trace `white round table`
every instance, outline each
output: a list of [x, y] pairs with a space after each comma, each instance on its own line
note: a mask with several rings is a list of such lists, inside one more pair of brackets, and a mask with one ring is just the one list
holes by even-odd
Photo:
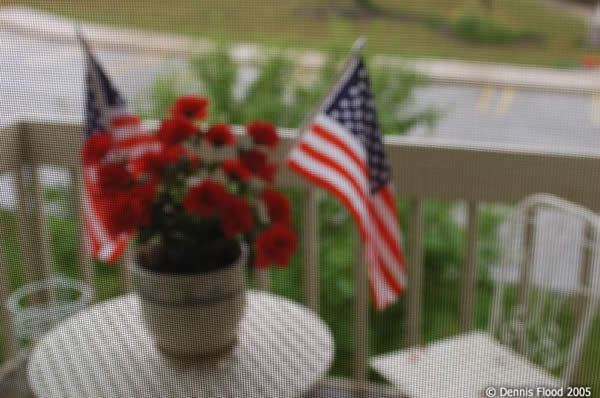
[[249, 291], [246, 312], [239, 331], [239, 342], [230, 355], [214, 363], [169, 358], [161, 354], [156, 348], [141, 321], [137, 295], [130, 295], [116, 298], [90, 308], [74, 316], [49, 333], [38, 343], [29, 360], [28, 375], [30, 385], [37, 398], [126, 398], [141, 397], [148, 398], [203, 397], [208, 398], [231, 397], [297, 397], [308, 391], [327, 371], [332, 361], [334, 349], [333, 339], [327, 326], [311, 311], [284, 298], [260, 292]]

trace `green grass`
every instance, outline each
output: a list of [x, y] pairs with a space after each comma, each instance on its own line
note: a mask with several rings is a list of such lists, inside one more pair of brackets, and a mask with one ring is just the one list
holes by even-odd
[[[324, 48], [332, 41], [349, 44], [359, 35], [366, 35], [370, 38], [366, 51], [370, 53], [396, 54], [411, 57], [415, 56], [436, 57], [507, 63], [548, 65], [557, 67], [577, 64], [583, 55], [600, 53], [584, 47], [586, 29], [583, 20], [569, 15], [564, 11], [552, 9], [535, 0], [510, 0], [496, 1], [492, 11], [486, 11], [478, 0], [373, 0], [374, 5], [381, 11], [381, 15], [372, 18], [352, 19], [338, 17], [329, 19], [308, 17], [302, 14], [302, 9], [330, 4], [342, 7], [352, 4], [352, 0], [331, 0], [327, 2], [316, 0], [262, 0], [243, 2], [236, 0], [176, 0], [167, 2], [159, 0], [110, 0], [93, 2], [73, 0], [1, 0], [0, 5], [31, 6], [84, 21], [162, 32], [170, 32], [198, 37], [205, 37], [232, 42], [255, 42], [276, 46], [287, 45], [299, 47]], [[468, 14], [483, 13], [496, 27], [500, 26], [504, 32], [536, 32], [541, 42], [503, 44], [475, 43], [455, 37], [439, 27], [451, 26]]]
[[[355, 259], [354, 223], [348, 218], [339, 225], [328, 220], [340, 213], [340, 207], [331, 198], [326, 198], [320, 205], [320, 296], [321, 316], [331, 329], [335, 339], [336, 355], [330, 374], [351, 377], [353, 356], [353, 266]], [[427, 200], [424, 211], [425, 219], [425, 269], [423, 289], [422, 325], [423, 343], [430, 342], [460, 333], [459, 315], [461, 286], [459, 277], [446, 275], [444, 271], [453, 266], [460, 268], [463, 258], [462, 252], [464, 231], [449, 220], [450, 203]], [[370, 311], [369, 349], [372, 354], [384, 353], [404, 347], [405, 311], [405, 296], [383, 312]], [[53, 258], [56, 270], [70, 276], [76, 276], [75, 226], [67, 210], [67, 218], [51, 216], [48, 224], [51, 238]], [[5, 261], [8, 266], [11, 288], [15, 289], [23, 283], [21, 268], [15, 216], [14, 212], [3, 210], [0, 214], [0, 223], [4, 235], [3, 242]], [[273, 268], [272, 273], [272, 292], [302, 302], [301, 267], [301, 243], [288, 268]], [[600, 354], [600, 320], [596, 319], [591, 331], [584, 356], [582, 370], [578, 384], [591, 386], [593, 391], [600, 390], [600, 370], [597, 360]], [[489, 249], [490, 241], [495, 238], [493, 232], [501, 219], [502, 215], [483, 208], [479, 218], [479, 262], [486, 263], [495, 256]], [[118, 271], [114, 266], [97, 263], [96, 268], [96, 287], [101, 301], [121, 294]], [[475, 321], [478, 328], [486, 330], [493, 291], [490, 283], [483, 280], [477, 285]], [[293, 190], [284, 190], [294, 205], [293, 223], [296, 230], [301, 232], [303, 193]], [[55, 189], [46, 195], [47, 200], [70, 204], [72, 197], [63, 190]], [[398, 202], [400, 213], [405, 221], [407, 205], [405, 199]], [[370, 373], [373, 381], [384, 381], [374, 373]]]

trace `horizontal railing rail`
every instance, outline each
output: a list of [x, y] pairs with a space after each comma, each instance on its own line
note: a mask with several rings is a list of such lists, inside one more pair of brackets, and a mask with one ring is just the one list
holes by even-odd
[[[409, 199], [410, 208], [406, 241], [408, 264], [406, 339], [408, 346], [421, 343], [421, 311], [423, 267], [423, 202], [427, 199], [462, 200], [468, 203], [465, 247], [466, 257], [462, 280], [461, 325], [464, 330], [472, 329], [477, 265], [477, 215], [479, 202], [513, 203], [528, 195], [541, 192], [549, 193], [579, 204], [596, 212], [600, 210], [600, 167], [600, 153], [589, 151], [565, 151], [540, 147], [481, 144], [426, 138], [385, 136], [385, 146], [393, 171], [393, 184], [398, 195]], [[79, 238], [78, 247], [80, 277], [93, 285], [94, 277], [92, 263], [84, 249], [83, 211], [81, 174], [79, 153], [82, 142], [81, 120], [47, 119], [26, 115], [18, 121], [0, 130], [0, 174], [12, 173], [17, 191], [19, 235], [22, 247], [26, 281], [47, 277], [52, 267], [48, 247], [42, 202], [42, 191], [37, 173], [40, 166], [55, 166], [69, 171], [76, 199], [74, 204]], [[304, 190], [307, 194], [303, 207], [302, 243], [304, 301], [313, 311], [319, 312], [318, 207], [320, 191], [286, 168], [281, 168], [276, 180], [277, 185]], [[366, 267], [357, 259], [355, 277], [355, 365], [354, 382], [359, 388], [367, 388], [368, 287]], [[4, 347], [9, 356], [17, 354], [17, 344], [9, 315], [3, 305], [0, 314], [0, 328], [4, 338]], [[280, 129], [282, 144], [273, 156], [281, 163], [293, 145], [297, 136], [294, 130]], [[6, 264], [0, 263], [0, 302], [5, 303], [9, 291]], [[269, 289], [269, 274], [263, 271], [257, 275], [257, 284], [264, 289]]]

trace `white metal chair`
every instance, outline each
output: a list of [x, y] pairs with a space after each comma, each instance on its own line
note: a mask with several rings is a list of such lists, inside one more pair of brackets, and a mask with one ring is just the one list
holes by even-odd
[[434, 342], [424, 347], [408, 349], [375, 357], [369, 362], [373, 368], [410, 397], [470, 397], [493, 396], [486, 388], [495, 387], [498, 394], [500, 387], [568, 386], [574, 381], [588, 332], [597, 312], [599, 278], [598, 267], [600, 218], [589, 210], [550, 195], [538, 194], [529, 197], [519, 203], [507, 221], [502, 248], [502, 261], [493, 274], [494, 292], [487, 332], [475, 331]]

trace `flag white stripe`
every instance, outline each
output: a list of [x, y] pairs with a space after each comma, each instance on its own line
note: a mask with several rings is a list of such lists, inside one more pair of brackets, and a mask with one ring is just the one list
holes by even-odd
[[117, 150], [117, 153], [121, 156], [127, 156], [134, 159], [138, 158], [149, 152], [158, 152], [162, 149], [162, 145], [157, 142], [155, 143], [145, 143], [139, 144], [129, 148], [122, 148]]
[[[314, 134], [308, 134], [303, 138], [302, 142], [306, 144], [314, 150], [333, 161], [344, 168], [358, 184], [364, 192], [368, 192], [368, 179], [359, 166], [343, 151], [339, 149], [339, 147], [323, 139], [319, 136]], [[362, 167], [366, 167], [365, 162]]]
[[114, 242], [108, 242], [103, 244], [98, 253], [98, 258], [104, 261], [105, 261], [109, 260], [117, 246]]
[[[373, 300], [378, 310], [384, 308], [393, 302], [405, 286], [404, 257], [400, 230], [393, 197], [388, 189], [390, 181], [386, 177], [389, 167], [383, 163], [369, 163], [369, 156], [385, 158], [385, 154], [381, 147], [381, 139], [372, 94], [369, 87], [368, 74], [360, 56], [354, 56], [324, 104], [297, 145], [288, 156], [289, 166], [295, 171], [330, 191], [342, 201], [352, 214], [361, 231], [369, 274], [369, 284]], [[378, 187], [377, 193], [371, 194], [373, 183]]]
[[98, 241], [102, 244], [110, 240], [108, 233], [104, 229], [102, 223], [98, 217], [91, 204], [87, 191], [84, 195], [84, 202], [86, 206], [90, 211], [86, 213], [89, 219], [89, 224], [93, 231], [95, 237], [97, 241]]
[[299, 148], [290, 154], [290, 159], [292, 159], [308, 172], [317, 176], [334, 186], [345, 195], [361, 219], [360, 221], [371, 240], [374, 244], [378, 255], [381, 261], [385, 263], [386, 268], [400, 286], [404, 286], [404, 277], [400, 269], [397, 261], [382, 237], [380, 236], [380, 232], [371, 220], [367, 206], [362, 200], [359, 193], [346, 178], [333, 169], [306, 154]]
[[113, 135], [117, 140], [125, 139], [129, 138], [134, 135], [139, 134], [140, 131], [139, 126], [136, 122], [135, 124], [127, 125], [112, 129]]
[[375, 296], [379, 298], [378, 303], [375, 304], [377, 308], [385, 307], [389, 302], [393, 301], [395, 297], [395, 293], [390, 288], [376, 263], [371, 262], [369, 265], [370, 270], [369, 275], [373, 286], [377, 293]]
[[397, 215], [393, 210], [389, 208], [379, 193], [372, 195], [372, 200], [375, 209], [380, 219], [385, 223], [386, 229], [397, 243], [401, 246], [401, 241], [400, 232], [398, 228], [398, 224], [396, 223]]
[[340, 192], [346, 196], [354, 209], [360, 216], [362, 221], [368, 220], [367, 214], [368, 214], [365, 204], [360, 199], [359, 194], [345, 177], [339, 174], [338, 172], [319, 162], [301, 150], [296, 150], [290, 154], [290, 159], [292, 159], [304, 169], [308, 172], [317, 176], [335, 186]]
[[[366, 177], [352, 159], [349, 158], [346, 153], [340, 150], [336, 145], [329, 142], [314, 134], [309, 133], [303, 137], [302, 142], [334, 163], [348, 172], [359, 186], [366, 200], [370, 200], [374, 214], [366, 207], [369, 215], [376, 218], [382, 224], [384, 229], [382, 231], [378, 223], [374, 223], [373, 228], [377, 233], [376, 237], [382, 241], [387, 250], [383, 249], [382, 254], [386, 264], [390, 264], [392, 267], [386, 267], [400, 286], [404, 286], [405, 282], [405, 278], [401, 268], [399, 269], [398, 261], [389, 249], [389, 248], [381, 236], [387, 233], [398, 246], [400, 244], [399, 237], [399, 232], [395, 223], [396, 216], [388, 211], [388, 207], [378, 195], [370, 195], [368, 192], [368, 182]], [[297, 147], [294, 150], [302, 151], [302, 148]]]
[[[376, 200], [372, 201], [376, 208], [376, 212], [379, 216], [378, 218], [386, 227], [385, 229], [394, 240], [399, 244], [401, 243], [399, 236], [398, 226], [396, 222], [397, 216], [389, 211], [387, 206], [378, 195], [372, 195], [368, 194], [368, 181], [366, 177], [351, 158], [335, 144], [328, 141], [315, 134], [310, 131], [301, 140], [313, 149], [330, 158], [345, 169], [352, 175], [354, 179], [371, 198]], [[356, 142], [355, 138], [344, 132], [339, 132], [334, 135], [339, 138], [344, 136], [348, 139], [342, 140], [346, 143], [350, 140]], [[331, 121], [326, 117], [322, 118], [317, 118], [318, 121], [326, 120]], [[329, 127], [324, 125], [320, 126], [326, 129]], [[362, 161], [365, 168], [367, 163]], [[361, 156], [359, 153], [355, 155]]]
[[363, 163], [366, 163], [367, 156], [365, 150], [357, 139], [347, 132], [345, 128], [336, 121], [323, 114], [319, 114], [315, 119], [314, 123], [320, 126], [339, 139], [354, 153], [356, 154]]

